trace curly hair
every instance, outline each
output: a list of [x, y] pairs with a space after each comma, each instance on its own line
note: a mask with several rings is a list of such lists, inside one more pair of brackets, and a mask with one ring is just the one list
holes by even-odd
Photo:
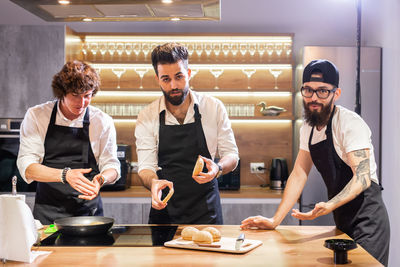
[[59, 99], [63, 99], [68, 93], [72, 93], [81, 94], [91, 90], [93, 90], [93, 97], [99, 89], [100, 85], [100, 78], [96, 71], [88, 64], [84, 62], [76, 60], [72, 60], [74, 61], [67, 62], [60, 71], [53, 77], [52, 86], [54, 96]]
[[159, 64], [170, 64], [178, 62], [181, 59], [184, 64], [185, 68], [188, 69], [188, 53], [187, 48], [178, 43], [171, 42], [173, 43], [166, 43], [162, 45], [158, 45], [152, 52], [151, 56], [152, 60], [152, 64], [156, 74], [158, 77], [158, 70], [157, 68]]

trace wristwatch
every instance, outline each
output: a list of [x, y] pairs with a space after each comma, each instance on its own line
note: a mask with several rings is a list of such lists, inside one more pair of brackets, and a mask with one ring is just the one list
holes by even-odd
[[215, 178], [219, 178], [222, 174], [223, 170], [221, 165], [217, 163], [217, 165], [219, 169], [219, 170]]
[[69, 170], [71, 170], [71, 168], [69, 167], [65, 167], [62, 172], [61, 178], [61, 182], [64, 184], [68, 183], [66, 179], [66, 175]]

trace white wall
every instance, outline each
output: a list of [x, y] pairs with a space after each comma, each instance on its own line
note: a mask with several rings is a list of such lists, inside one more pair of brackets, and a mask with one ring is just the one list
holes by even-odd
[[400, 98], [400, 18], [400, 2], [397, 0], [369, 0], [365, 1], [363, 10], [366, 15], [363, 26], [364, 28], [364, 42], [368, 45], [378, 45], [383, 47], [383, 61], [382, 66], [383, 72], [382, 85], [383, 89], [382, 118], [382, 177], [384, 190], [383, 195], [389, 214], [391, 229], [391, 244], [389, 260], [389, 266], [400, 266], [399, 242], [400, 232], [398, 225], [400, 225], [400, 214], [399, 210], [400, 198], [400, 181], [399, 177], [400, 171], [400, 110], [399, 102]]

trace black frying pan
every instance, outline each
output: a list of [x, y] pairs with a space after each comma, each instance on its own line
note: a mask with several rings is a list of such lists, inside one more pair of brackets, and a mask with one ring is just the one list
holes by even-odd
[[115, 219], [101, 216], [78, 216], [76, 217], [69, 217], [57, 219], [54, 222], [60, 232], [67, 235], [79, 236], [98, 235], [107, 233], [114, 223], [114, 220]]

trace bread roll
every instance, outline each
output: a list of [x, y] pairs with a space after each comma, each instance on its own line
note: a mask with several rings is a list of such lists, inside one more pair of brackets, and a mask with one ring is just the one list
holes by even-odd
[[217, 242], [220, 241], [221, 237], [221, 234], [219, 230], [213, 227], [207, 227], [203, 229], [202, 230], [202, 231], [206, 231], [210, 233], [212, 235], [213, 241], [213, 242]]
[[170, 188], [169, 191], [168, 195], [161, 201], [165, 204], [166, 203], [167, 203], [174, 193], [174, 189], [172, 188]]
[[193, 235], [200, 230], [198, 230], [198, 229], [194, 227], [189, 226], [184, 228], [183, 229], [181, 233], [182, 238], [185, 240], [192, 240]]
[[211, 244], [213, 241], [212, 235], [209, 232], [205, 231], [198, 231], [193, 235], [192, 239], [195, 243], [206, 244]]
[[193, 171], [192, 176], [195, 176], [199, 175], [200, 172], [202, 172], [204, 165], [204, 160], [199, 156], [194, 167]]

